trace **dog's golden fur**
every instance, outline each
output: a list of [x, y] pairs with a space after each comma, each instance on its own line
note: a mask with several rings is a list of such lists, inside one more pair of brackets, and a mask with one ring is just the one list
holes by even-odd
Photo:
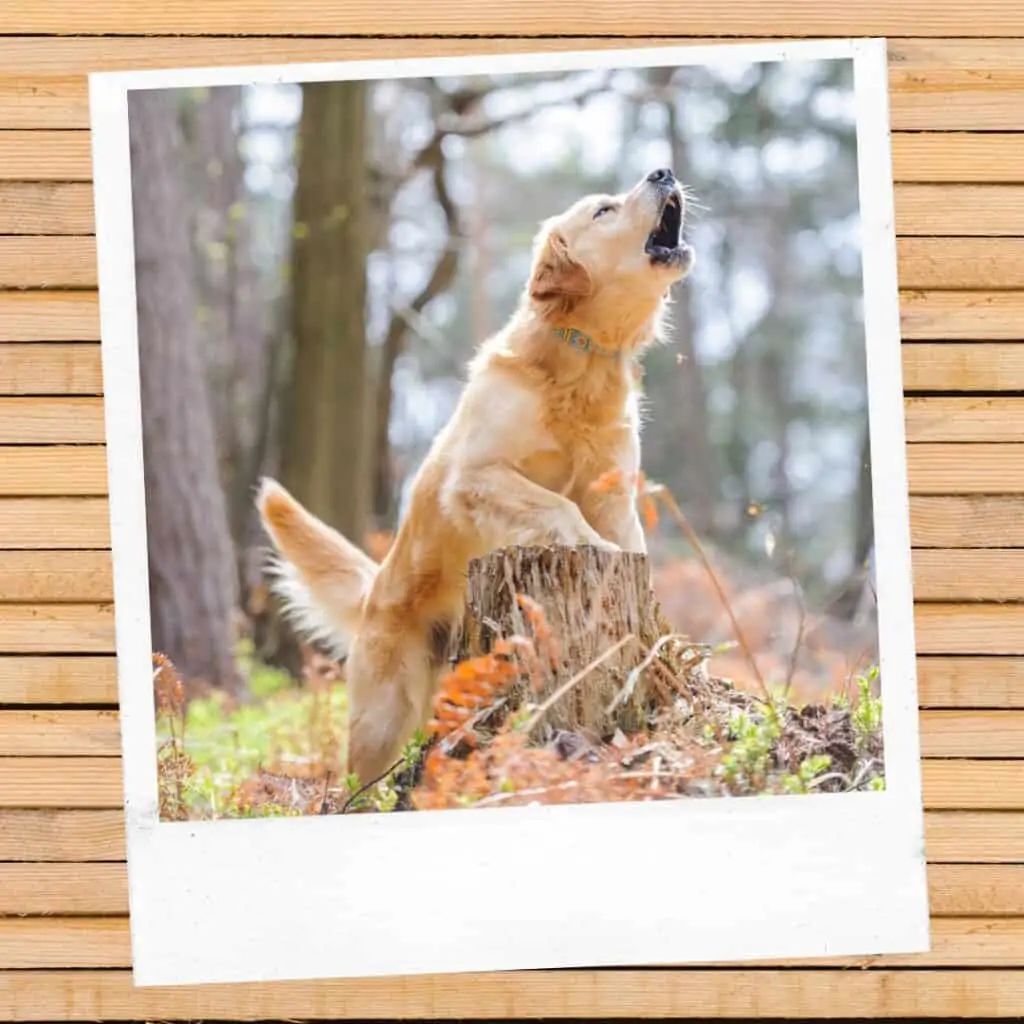
[[[691, 270], [694, 252], [679, 239], [684, 197], [671, 172], [654, 172], [623, 196], [588, 196], [543, 225], [536, 242], [531, 277], [519, 307], [505, 328], [482, 344], [470, 365], [467, 383], [452, 418], [434, 442], [414, 481], [409, 505], [390, 552], [379, 566], [343, 537], [307, 512], [277, 482], [263, 481], [257, 501], [261, 517], [279, 555], [277, 587], [301, 628], [336, 645], [348, 641], [347, 676], [350, 702], [349, 769], [366, 782], [385, 772], [415, 730], [428, 720], [444, 645], [462, 611], [468, 561], [506, 545], [557, 544], [644, 551], [645, 541], [632, 487], [640, 463], [639, 416], [633, 357], [656, 337], [669, 287]], [[555, 330], [571, 327], [590, 340], [590, 351], [571, 346]], [[601, 476], [613, 486], [592, 487]]]

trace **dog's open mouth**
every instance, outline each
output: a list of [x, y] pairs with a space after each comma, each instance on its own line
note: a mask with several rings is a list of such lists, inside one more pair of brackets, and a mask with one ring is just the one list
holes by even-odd
[[666, 197], [662, 207], [658, 223], [648, 237], [645, 246], [645, 251], [650, 257], [652, 264], [667, 264], [680, 260], [684, 246], [681, 241], [682, 217], [681, 203], [678, 194], [672, 193]]

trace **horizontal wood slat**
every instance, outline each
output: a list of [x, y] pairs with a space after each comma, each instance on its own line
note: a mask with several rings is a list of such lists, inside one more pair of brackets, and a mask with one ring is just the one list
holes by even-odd
[[[113, 607], [108, 604], [11, 604], [4, 607], [0, 622], [0, 653], [112, 653], [114, 649]], [[1024, 616], [1017, 605], [956, 603], [922, 603], [915, 606], [917, 649], [920, 654], [1024, 654]]]
[[[28, 0], [7, 0], [5, 33], [31, 35], [282, 35], [286, 36], [401, 35], [439, 36], [454, 35], [579, 35], [582, 28], [594, 35], [636, 36], [657, 34], [667, 29], [665, 8], [653, 0], [635, 0], [627, 22], [615, 0], [598, 0], [590, 5], [582, 25], [578, 9], [553, 7], [542, 0], [521, 0], [513, 6], [494, 0], [451, 0], [428, 10], [411, 4], [389, 7], [387, 20], [381, 18], [381, 8], [367, 0], [352, 0], [341, 8], [327, 0], [309, 0], [293, 14], [270, 5], [238, 0], [225, 0], [209, 9], [197, 9], [184, 0], [142, 7], [127, 0], [106, 0], [101, 7], [76, 5], [72, 0], [53, 0], [41, 7]], [[799, 0], [737, 0], [721, 10], [703, 8], [685, 17], [685, 29], [690, 36], [734, 36], [748, 34], [758, 26], [771, 26], [773, 35], [796, 37], [831, 35], [880, 35], [900, 37], [1024, 37], [1024, 12], [1011, 0], [980, 0], [969, 15], [960, 5], [933, 6], [925, 0], [912, 0], [895, 7], [883, 0], [861, 0], [853, 7], [818, 7]]]
[[26, 446], [0, 447], [0, 496], [103, 496], [107, 493], [106, 449], [103, 445], [61, 446]]
[[[111, 554], [106, 550], [71, 550], [31, 549], [7, 550], [0, 548], [0, 602], [37, 603], [85, 602], [100, 603], [113, 601]], [[913, 554], [914, 594], [916, 601], [1007, 601], [1024, 602], [1024, 548], [1016, 549], [918, 549]], [[0, 533], [0, 545], [7, 542]]]
[[[85, 917], [37, 918], [0, 920], [0, 969], [107, 968], [126, 968], [132, 966], [128, 919], [121, 917]], [[922, 954], [816, 958], [797, 960], [756, 960], [744, 965], [751, 968], [762, 967], [870, 967], [874, 969], [889, 967], [923, 968], [961, 966], [981, 968], [1020, 967], [1024, 962], [1024, 918], [938, 918], [931, 921], [932, 950]], [[732, 969], [733, 965], [722, 963], [707, 966]]]
[[0, 499], [0, 543], [5, 548], [14, 549], [62, 548], [69, 549], [92, 548], [110, 548], [110, 524], [108, 503], [106, 497], [90, 497], [80, 498], [52, 497], [28, 498], [6, 497]]
[[[109, 710], [9, 710], [0, 710], [0, 757], [115, 757], [120, 755], [120, 738], [117, 712]], [[920, 712], [922, 756], [934, 758], [1024, 758], [1024, 712], [1016, 710], [925, 710]], [[1007, 768], [989, 766], [971, 769], [1001, 779]], [[1018, 786], [1012, 787], [1014, 807], [1024, 793], [1023, 777]], [[1002, 794], [993, 794], [990, 799], [1002, 799]], [[1020, 767], [1024, 777], [1023, 760]]]
[[[247, 39], [44, 39], [12, 37], [0, 42], [0, 124], [10, 128], [88, 128], [88, 103], [85, 75], [94, 70], [135, 70], [152, 67], [352, 60], [518, 52], [524, 44], [514, 39], [463, 38], [397, 39], [366, 38], [304, 39], [257, 38]], [[1024, 61], [1014, 43], [997, 40], [960, 40], [892, 39], [889, 45], [891, 116], [894, 129], [1020, 130], [1024, 125], [1022, 102]], [[703, 44], [713, 40], [681, 36], [658, 36], [625, 40], [613, 38], [533, 38], [529, 44], [531, 50], [589, 50]]]
[[[904, 340], [1016, 340], [1021, 334], [1024, 321], [1024, 291], [989, 291], [904, 291], [901, 295], [902, 336]], [[99, 341], [99, 321], [97, 292], [84, 290], [52, 291], [0, 291], [0, 341], [19, 342]]]
[[[971, 549], [1024, 547], [1024, 497], [1013, 495], [910, 495], [911, 540], [916, 548], [958, 548]], [[10, 549], [81, 548], [104, 548], [110, 545], [108, 504], [105, 497], [71, 497], [53, 496], [31, 497], [0, 497], [0, 546]]]
[[653, 970], [541, 971], [349, 980], [160, 988], [135, 988], [129, 971], [15, 971], [0, 973], [0, 1016], [11, 1021], [187, 1019], [192, 1020], [361, 1019], [494, 1019], [618, 1017], [719, 1018], [832, 1018], [1013, 1017], [1024, 1013], [1024, 972], [1016, 970], [861, 970], [823, 978], [820, 969], [665, 969]]
[[[1024, 182], [1024, 169], [1018, 157], [1018, 136], [1012, 132], [894, 132], [892, 139], [893, 181], [901, 183], [1011, 184]], [[12, 129], [0, 132], [0, 181], [88, 182], [92, 175], [91, 153], [88, 132], [83, 130], [60, 131]]]
[[[66, 657], [50, 655], [0, 655], [0, 705], [91, 704], [115, 704], [117, 699], [116, 663], [112, 654]], [[1024, 659], [1011, 657], [947, 657], [926, 655], [917, 659], [919, 703], [926, 708], [1024, 708]]]
[[[1024, 392], [1024, 344], [1012, 342], [972, 342], [906, 343], [901, 346], [905, 392]], [[100, 346], [94, 343], [69, 344], [50, 342], [45, 344], [0, 343], [0, 395], [15, 396], [69, 395], [88, 396], [99, 395], [102, 390]]]
[[[904, 401], [908, 442], [1024, 442], [1024, 397], [910, 397]], [[102, 443], [105, 439], [103, 405], [101, 397], [45, 397], [20, 395], [0, 397], [0, 444], [67, 444]], [[48, 353], [50, 345], [41, 352], [37, 346], [27, 356], [27, 376], [31, 377], [32, 355]], [[8, 346], [23, 349], [29, 346]], [[73, 349], [89, 346], [68, 346]]]
[[72, 551], [50, 550], [0, 550], [0, 602], [109, 602], [113, 600], [111, 552], [102, 550]]
[[[944, 444], [918, 443], [908, 447], [909, 486], [912, 494], [1024, 494], [1024, 444]], [[106, 489], [106, 449], [103, 445], [51, 446], [0, 446], [0, 496], [103, 495]]]
[[13, 396], [75, 395], [84, 396], [99, 396], [103, 389], [100, 344], [62, 344], [48, 343], [44, 345], [32, 344], [0, 344], [0, 395]]
[[[67, 444], [102, 443], [105, 439], [105, 430], [103, 404], [100, 397], [76, 397], [48, 398], [20, 397], [0, 397], [0, 444], [33, 444], [50, 443]], [[970, 418], [979, 422], [983, 419], [994, 424], [997, 418], [978, 410], [965, 410], [960, 419]], [[922, 415], [931, 427], [932, 440], [943, 439], [935, 436], [934, 422], [943, 410], [924, 410]], [[999, 437], [986, 437], [994, 441]], [[0, 531], [0, 544], [4, 535]]]
[[[112, 655], [98, 656], [91, 655], [67, 657], [48, 655], [2, 655], [0, 659], [0, 704], [114, 704], [117, 699], [117, 679], [116, 660]], [[943, 675], [935, 684], [956, 692], [960, 689], [956, 680]]]
[[[119, 810], [0, 810], [0, 861], [80, 862], [125, 860], [123, 813]], [[930, 863], [978, 863], [987, 864], [1024, 863], [1024, 811], [959, 811], [929, 811], [925, 813], [926, 851]]]
[[[904, 402], [907, 438], [908, 442], [1024, 442], [1024, 398], [960, 397], [907, 397]], [[0, 399], [0, 424], [2, 424], [4, 404]]]
[[[989, 753], [983, 745], [995, 737], [996, 750], [1011, 751], [1024, 759], [1024, 728], [1003, 728], [1002, 736], [993, 729], [967, 723], [968, 736], [950, 737], [955, 725], [924, 723], [925, 754], [938, 750], [940, 756], [923, 761], [924, 806], [930, 810], [1024, 810], [1024, 760], [975, 760], [944, 756], [946, 752], [968, 749], [975, 755]], [[0, 808], [118, 808], [122, 806], [122, 763], [119, 756], [64, 756], [56, 737], [67, 737], [67, 754], [85, 754], [79, 728], [61, 725], [55, 731], [55, 740], [48, 746], [35, 741], [29, 749], [24, 738], [17, 753], [34, 754], [45, 751], [45, 756], [2, 756], [7, 752], [0, 746]], [[106, 736], [95, 730], [91, 743], [96, 750], [119, 753], [117, 738], [108, 743]], [[0, 712], [0, 745], [10, 740], [3, 719], [12, 712]], [[961, 716], [962, 712], [950, 712], [946, 715]]]
[[[121, 861], [125, 859], [124, 818], [122, 810], [0, 810], [0, 861], [32, 861], [55, 862], [91, 861]], [[976, 829], [948, 841], [954, 849], [969, 843], [980, 844], [989, 852], [988, 861], [1002, 862], [1017, 859], [1005, 854], [1015, 851], [1015, 841], [1007, 844], [994, 840], [983, 818]]]
[[0, 181], [0, 235], [91, 235], [94, 231], [94, 214], [91, 184], [79, 183], [21, 182]]
[[[126, 867], [120, 863], [91, 862], [78, 864], [54, 863], [0, 863], [0, 915], [123, 915], [128, 913], [128, 892]], [[929, 901], [933, 918], [981, 918], [1016, 917], [1024, 915], [1024, 865], [932, 864], [928, 867]]]
[[[928, 290], [1007, 290], [1024, 288], [1024, 238], [932, 237], [906, 237], [898, 239], [898, 279], [902, 288]], [[68, 238], [45, 235], [0, 235], [0, 289], [37, 289], [46, 290], [96, 288], [98, 280], [94, 239], [88, 236]]]
[[[895, 185], [896, 229], [901, 236], [1011, 236], [1024, 234], [1024, 185], [976, 184], [902, 184]], [[91, 184], [85, 183], [0, 181], [0, 235], [60, 236], [91, 235], [95, 229]]]
[[1016, 496], [910, 496], [911, 535], [914, 546], [924, 548], [1003, 548], [1024, 546], [1024, 498]]
[[100, 757], [0, 757], [0, 807], [17, 808], [120, 808], [123, 804], [123, 766], [120, 756]]

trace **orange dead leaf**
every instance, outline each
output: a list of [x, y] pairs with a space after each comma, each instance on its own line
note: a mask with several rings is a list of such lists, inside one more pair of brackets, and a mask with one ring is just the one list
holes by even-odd
[[623, 473], [621, 468], [614, 468], [601, 474], [590, 486], [590, 490], [599, 493], [606, 493], [621, 486], [623, 478]]

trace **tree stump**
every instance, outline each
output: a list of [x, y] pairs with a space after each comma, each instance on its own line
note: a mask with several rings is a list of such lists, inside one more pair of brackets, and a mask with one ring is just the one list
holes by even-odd
[[[661, 636], [671, 632], [653, 592], [649, 562], [644, 554], [607, 552], [590, 547], [510, 547], [470, 562], [465, 615], [449, 650], [453, 662], [488, 654], [500, 638], [525, 637], [533, 640], [543, 666], [539, 689], [529, 699], [540, 704], [589, 666], [602, 658], [547, 709], [533, 734], [540, 740], [562, 729], [581, 734], [593, 740], [607, 740], [618, 729], [628, 733], [644, 728], [651, 712], [664, 703], [665, 685], [652, 680], [658, 665], [641, 672], [631, 682], [630, 673], [641, 665]], [[520, 594], [541, 608], [542, 622], [531, 622], [530, 606], [521, 606]], [[521, 686], [509, 694], [512, 706], [522, 700], [525, 687]], [[631, 635], [631, 639], [609, 655], [609, 650]]]

